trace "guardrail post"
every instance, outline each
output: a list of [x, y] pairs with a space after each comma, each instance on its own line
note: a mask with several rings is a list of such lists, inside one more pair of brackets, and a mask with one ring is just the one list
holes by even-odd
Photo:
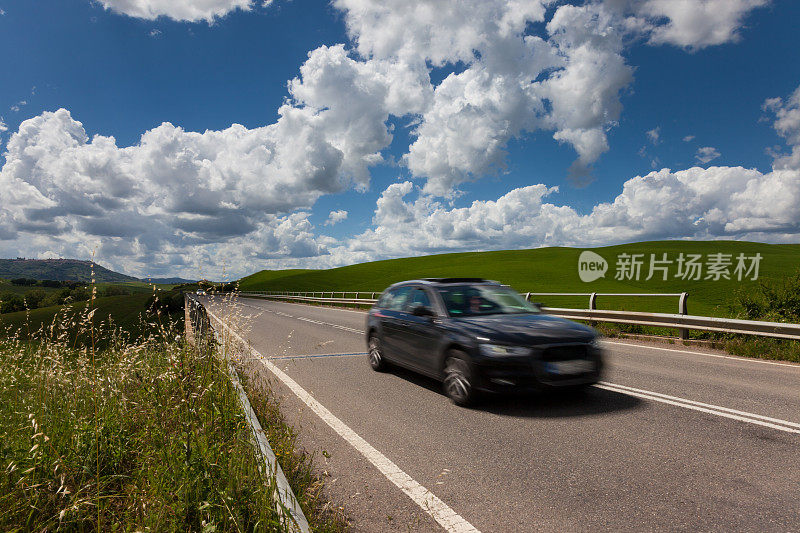
[[[590, 294], [589, 301], [589, 309], [592, 310], [596, 310], [596, 300], [597, 294], [598, 293], [594, 292]], [[590, 321], [590, 325], [593, 327], [596, 325], [596, 321]]]
[[[680, 294], [679, 304], [679, 308], [678, 313], [681, 315], [688, 315], [687, 301], [688, 295], [687, 291]], [[679, 335], [681, 340], [688, 340], [688, 336], [689, 330], [684, 328], [679, 330]]]
[[531, 294], [532, 293], [528, 292], [525, 297], [526, 301], [530, 301], [530, 298]]

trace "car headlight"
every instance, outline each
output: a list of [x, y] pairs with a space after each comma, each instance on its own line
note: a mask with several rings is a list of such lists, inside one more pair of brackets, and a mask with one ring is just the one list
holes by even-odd
[[595, 337], [591, 342], [590, 340], [590, 346], [595, 349], [598, 350], [602, 348], [599, 337]]
[[480, 344], [479, 349], [481, 354], [488, 357], [513, 356], [526, 355], [530, 354], [530, 349], [525, 347], [489, 344]]

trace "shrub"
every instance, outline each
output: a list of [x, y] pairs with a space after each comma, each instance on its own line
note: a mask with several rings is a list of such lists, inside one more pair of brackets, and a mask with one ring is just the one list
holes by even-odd
[[238, 288], [238, 281], [234, 281], [223, 284], [221, 288], [221, 291], [226, 292], [232, 292], [237, 290]]
[[740, 291], [736, 296], [731, 309], [738, 317], [753, 320], [761, 320], [796, 323], [800, 322], [800, 269], [782, 279], [769, 282], [762, 282], [752, 291]]
[[43, 289], [34, 289], [29, 291], [25, 295], [25, 301], [27, 305], [28, 309], [35, 309], [39, 307], [42, 301], [46, 298], [47, 294]]
[[[782, 279], [761, 283], [754, 290], [737, 292], [730, 309], [736, 317], [744, 319], [792, 323], [800, 323], [800, 269]], [[800, 362], [800, 342], [786, 340], [736, 335], [719, 335], [724, 338], [723, 346], [726, 350], [737, 355], [794, 361]]]
[[182, 312], [184, 308], [184, 291], [177, 289], [173, 289], [169, 291], [156, 293], [148, 299], [146, 306], [147, 310], [154, 311], [159, 311], [163, 313], [169, 314]]
[[37, 284], [37, 280], [28, 278], [15, 278], [17, 279], [12, 279], [11, 282], [13, 285], [24, 286], [33, 286]]
[[24, 300], [20, 295], [12, 293], [6, 293], [0, 297], [0, 313], [10, 313], [25, 310], [25, 304]]
[[118, 285], [109, 285], [100, 290], [99, 292], [101, 296], [112, 296], [127, 295], [131, 294], [131, 290], [127, 287], [122, 286]]

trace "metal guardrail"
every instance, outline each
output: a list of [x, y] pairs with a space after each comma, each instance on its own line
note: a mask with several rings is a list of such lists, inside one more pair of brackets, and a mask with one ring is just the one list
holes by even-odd
[[[688, 339], [688, 330], [694, 330], [738, 334], [743, 334], [794, 340], [800, 340], [800, 324], [745, 320], [688, 315], [686, 304], [688, 293], [660, 294], [637, 293], [525, 293], [526, 300], [533, 296], [590, 296], [590, 309], [578, 309], [541, 307], [545, 313], [569, 319], [672, 328], [679, 329], [681, 339]], [[375, 296], [381, 293], [332, 291], [300, 292], [256, 292], [239, 292], [241, 296], [315, 303], [322, 303], [372, 306], [376, 301]], [[679, 298], [679, 314], [605, 310], [594, 309], [597, 296], [607, 296], [622, 297], [628, 296], [645, 297], [658, 296]], [[372, 298], [359, 298], [362, 294]], [[355, 298], [347, 298], [346, 295], [355, 295]]]
[[211, 319], [220, 322], [223, 335], [228, 326], [207, 309], [197, 297], [186, 293], [185, 298], [187, 340], [202, 350], [210, 350], [216, 342], [221, 345], [231, 381], [236, 391], [252, 434], [252, 442], [263, 459], [266, 472], [273, 477], [276, 487], [275, 498], [278, 512], [284, 516], [289, 530], [293, 533], [310, 533], [310, 526], [290, 485], [273, 452], [257, 417], [241, 384], [237, 371], [225, 353], [227, 338], [220, 339]]
[[[302, 297], [311, 301], [332, 301], [336, 300], [340, 303], [374, 303], [380, 292], [358, 291], [313, 291], [297, 292], [251, 291], [239, 293], [243, 295], [256, 296], [273, 296], [298, 298]], [[584, 296], [589, 298], [589, 309], [596, 309], [597, 297], [679, 297], [678, 308], [678, 314], [687, 314], [687, 307], [688, 293], [565, 293], [541, 293], [529, 292], [524, 294], [529, 302], [532, 296]], [[347, 298], [347, 295], [353, 295], [353, 298]], [[370, 295], [367, 297], [361, 298], [361, 295]]]
[[795, 340], [800, 340], [800, 324], [755, 321], [690, 315], [604, 310], [549, 308], [542, 308], [549, 314], [575, 320], [583, 320], [673, 328], [677, 328], [683, 331], [695, 330], [739, 334], [744, 334]]

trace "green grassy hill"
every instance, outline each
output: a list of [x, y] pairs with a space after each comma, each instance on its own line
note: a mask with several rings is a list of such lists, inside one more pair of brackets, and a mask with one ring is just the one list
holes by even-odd
[[[372, 262], [325, 270], [263, 271], [240, 279], [240, 290], [283, 290], [312, 291], [317, 290], [380, 291], [393, 282], [424, 277], [482, 277], [508, 283], [520, 292], [552, 292], [689, 293], [688, 307], [691, 314], [718, 316], [729, 316], [727, 306], [738, 290], [747, 290], [762, 280], [781, 277], [800, 268], [800, 244], [777, 245], [734, 241], [652, 241], [591, 249], [605, 258], [610, 265], [605, 277], [589, 283], [582, 282], [578, 275], [578, 257], [585, 248], [558, 247], [523, 250], [446, 254]], [[711, 280], [692, 281], [673, 278], [676, 268], [673, 263], [668, 280], [663, 281], [659, 275], [646, 282], [650, 253], [660, 258], [664, 252], [674, 261], [681, 254], [703, 254], [702, 260], [706, 262], [706, 255], [717, 253], [732, 254], [734, 265], [736, 256], [741, 253], [750, 256], [761, 253], [759, 281]], [[636, 310], [660, 312], [677, 312], [677, 298], [609, 298], [598, 298], [598, 308]], [[640, 281], [617, 281], [615, 277], [617, 254], [645, 254]], [[588, 297], [535, 297], [536, 301], [555, 307], [587, 307]]]
[[[73, 259], [23, 259], [0, 259], [0, 278], [12, 279], [19, 278], [28, 278], [40, 280], [77, 281], [87, 282], [91, 281], [91, 273], [92, 267], [91, 262]], [[95, 263], [94, 268], [94, 274], [96, 282], [115, 282], [138, 281], [137, 278], [112, 271]]]
[[255, 273], [240, 280], [240, 286], [245, 283], [248, 288], [243, 290], [271, 290], [269, 289], [256, 289], [252, 287], [270, 286], [282, 279], [308, 274], [312, 274], [320, 272], [330, 272], [329, 270], [321, 271], [306, 269], [288, 269], [286, 270], [265, 270]]

